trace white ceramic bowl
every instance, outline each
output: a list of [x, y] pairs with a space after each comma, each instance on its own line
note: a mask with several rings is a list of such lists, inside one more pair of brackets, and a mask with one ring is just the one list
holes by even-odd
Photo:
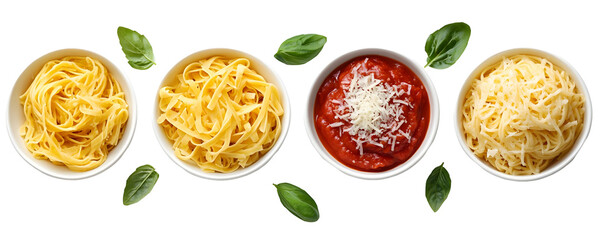
[[[102, 172], [110, 167], [118, 161], [129, 145], [134, 134], [135, 130], [137, 114], [136, 109], [136, 99], [132, 88], [123, 73], [111, 62], [99, 54], [90, 51], [79, 49], [62, 49], [47, 54], [33, 61], [22, 73], [17, 80], [12, 90], [8, 104], [7, 125], [10, 138], [17, 152], [32, 166], [47, 175], [62, 179], [81, 179], [93, 176]], [[125, 128], [124, 135], [117, 145], [110, 151], [105, 162], [97, 168], [84, 172], [78, 172], [70, 170], [64, 166], [58, 166], [53, 164], [47, 160], [42, 160], [34, 158], [25, 145], [23, 140], [19, 134], [19, 130], [25, 120], [22, 107], [19, 98], [27, 89], [33, 81], [35, 77], [41, 69], [48, 61], [62, 58], [68, 56], [87, 56], [98, 60], [104, 65], [119, 84], [126, 95], [126, 100], [129, 106], [129, 118]]]
[[[421, 66], [402, 55], [391, 51], [382, 49], [371, 48], [369, 49], [361, 49], [345, 54], [334, 60], [322, 70], [315, 80], [308, 96], [306, 114], [306, 130], [312, 144], [321, 156], [325, 160], [340, 171], [348, 175], [364, 179], [382, 179], [394, 176], [407, 170], [417, 163], [426, 152], [436, 136], [439, 118], [439, 105], [436, 90], [427, 74]], [[402, 63], [412, 70], [421, 80], [426, 89], [429, 98], [430, 106], [430, 117], [428, 129], [425, 138], [413, 156], [405, 162], [394, 168], [381, 172], [366, 172], [353, 169], [343, 164], [333, 157], [325, 148], [322, 144], [316, 132], [314, 121], [314, 108], [316, 95], [320, 87], [329, 74], [335, 69], [344, 63], [356, 57], [365, 55], [377, 55], [390, 58]]]
[[167, 139], [163, 130], [160, 125], [156, 121], [160, 114], [157, 105], [159, 101], [157, 93], [154, 105], [153, 126], [156, 136], [162, 148], [172, 161], [188, 172], [199, 177], [216, 180], [225, 180], [237, 178], [247, 175], [259, 169], [267, 163], [279, 149], [286, 137], [289, 128], [290, 118], [290, 106], [287, 92], [284, 85], [279, 78], [266, 64], [250, 54], [237, 50], [222, 48], [216, 48], [199, 51], [189, 55], [174, 65], [171, 69], [165, 76], [158, 89], [169, 84], [176, 82], [176, 76], [181, 73], [188, 64], [202, 59], [206, 59], [215, 56], [223, 56], [227, 58], [245, 57], [251, 61], [251, 68], [264, 77], [266, 81], [275, 85], [279, 92], [284, 110], [284, 115], [281, 120], [282, 126], [282, 131], [275, 145], [255, 163], [245, 168], [239, 169], [230, 173], [217, 173], [205, 172], [195, 164], [183, 161], [177, 158], [172, 147], [173, 144]]
[[[551, 175], [557, 172], [570, 163], [574, 158], [587, 138], [590, 131], [592, 119], [592, 103], [586, 86], [583, 80], [575, 69], [568, 63], [562, 59], [554, 55], [547, 52], [535, 49], [523, 48], [518, 48], [505, 51], [495, 54], [487, 59], [474, 70], [468, 77], [460, 92], [457, 103], [457, 110], [455, 111], [454, 124], [458, 140], [462, 148], [469, 157], [483, 169], [496, 176], [504, 179], [518, 181], [530, 181], [540, 179]], [[490, 66], [499, 62], [505, 57], [513, 56], [514, 55], [523, 54], [537, 56], [545, 58], [555, 65], [566, 71], [574, 82], [579, 90], [585, 97], [585, 108], [584, 125], [582, 130], [571, 149], [543, 171], [534, 175], [511, 175], [498, 171], [486, 161], [477, 157], [469, 147], [465, 144], [464, 135], [462, 124], [462, 106], [464, 102], [466, 93], [469, 91], [472, 83], [486, 67]]]

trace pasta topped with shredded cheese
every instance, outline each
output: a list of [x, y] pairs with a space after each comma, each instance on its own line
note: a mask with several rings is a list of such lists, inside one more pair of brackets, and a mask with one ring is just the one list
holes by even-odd
[[228, 59], [218, 56], [191, 63], [187, 66], [182, 73], [177, 75], [177, 83], [163, 87], [159, 91], [159, 107], [160, 113], [157, 122], [163, 129], [168, 139], [172, 142], [175, 155], [181, 160], [195, 164], [204, 171], [226, 173], [247, 167], [254, 163], [275, 144], [281, 132], [281, 118], [284, 112], [277, 89], [273, 84], [266, 82], [263, 77], [251, 69], [251, 64], [249, 60], [244, 58]]
[[514, 55], [486, 68], [473, 83], [465, 98], [462, 122], [466, 143], [476, 156], [485, 160], [498, 170], [511, 175], [529, 175], [539, 173], [572, 147], [583, 127], [585, 111], [585, 98], [576, 87], [574, 82], [567, 73], [544, 58], [528, 55]]
[[117, 145], [123, 134], [129, 115], [125, 94], [118, 83], [111, 75], [102, 63], [89, 57], [66, 57], [50, 61], [44, 65], [27, 90], [20, 98], [25, 118], [25, 122], [20, 129], [20, 134], [24, 140], [27, 148], [37, 159], [46, 159], [57, 165], [64, 165], [73, 171], [86, 171], [94, 169], [104, 163], [110, 150]]

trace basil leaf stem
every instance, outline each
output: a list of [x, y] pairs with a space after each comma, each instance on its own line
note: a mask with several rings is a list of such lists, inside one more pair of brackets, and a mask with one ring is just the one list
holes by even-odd
[[130, 205], [135, 203], [139, 201], [143, 198], [150, 193], [158, 179], [159, 175], [152, 166], [148, 165], [144, 165], [139, 167], [128, 177], [124, 191], [123, 198], [123, 205]]
[[277, 188], [277, 192], [282, 205], [294, 215], [304, 221], [311, 222], [316, 222], [319, 218], [319, 213], [318, 208], [316, 203], [313, 199], [307, 192], [300, 188], [296, 186], [289, 183], [282, 183], [278, 184], [272, 184]]
[[288, 65], [299, 65], [304, 64], [308, 62], [317, 56], [321, 51], [327, 40], [328, 39], [324, 36], [316, 34], [302, 34], [290, 38], [284, 41], [280, 46], [277, 52], [274, 56], [279, 61]]
[[428, 202], [431, 208], [436, 213], [447, 198], [449, 194], [451, 187], [451, 180], [448, 171], [443, 167], [443, 163], [434, 169], [427, 179], [426, 183], [426, 187], [425, 194]]
[[425, 67], [429, 66], [438, 69], [444, 69], [453, 65], [460, 57], [464, 51], [468, 43], [471, 33], [470, 27], [466, 23], [460, 22], [448, 24], [431, 34], [428, 38], [425, 45], [425, 50], [428, 56], [427, 59], [427, 63]]
[[117, 30], [118, 36], [123, 53], [124, 52], [130, 66], [136, 69], [143, 70], [150, 68], [151, 66], [155, 64], [153, 51], [151, 45], [146, 37], [133, 30], [120, 26]]

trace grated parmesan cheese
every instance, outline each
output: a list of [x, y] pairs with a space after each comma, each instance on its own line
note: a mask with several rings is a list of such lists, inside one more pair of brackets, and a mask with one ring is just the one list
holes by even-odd
[[[380, 147], [384, 147], [381, 141], [390, 144], [393, 152], [397, 142], [397, 136], [404, 136], [409, 143], [411, 139], [409, 130], [405, 132], [401, 128], [405, 121], [403, 106], [413, 107], [408, 98], [410, 94], [411, 85], [404, 83], [400, 86], [393, 85], [393, 87], [379, 79], [375, 78], [373, 74], [361, 76], [357, 73], [362, 64], [359, 64], [352, 69], [353, 78], [349, 83], [347, 89], [344, 89], [344, 97], [343, 101], [337, 100], [330, 101], [338, 106], [335, 112], [335, 119], [339, 119], [343, 121], [330, 124], [329, 127], [339, 127], [341, 132], [346, 132], [351, 135], [361, 155], [363, 155], [363, 143], [369, 143]], [[350, 123], [346, 127], [344, 122]]]

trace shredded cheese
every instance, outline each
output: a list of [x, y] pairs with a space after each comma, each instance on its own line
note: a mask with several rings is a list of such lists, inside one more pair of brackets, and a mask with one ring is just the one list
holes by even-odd
[[483, 159], [499, 171], [512, 175], [528, 175], [537, 174], [544, 170], [560, 156], [569, 151], [582, 130], [585, 112], [585, 96], [580, 92], [575, 83], [565, 71], [545, 58], [529, 55], [513, 55], [484, 69], [472, 83], [471, 87], [466, 94], [462, 109], [462, 123], [466, 143], [476, 156]]
[[391, 86], [379, 79], [375, 78], [373, 73], [361, 76], [358, 72], [358, 69], [367, 62], [366, 58], [363, 64], [359, 64], [352, 69], [353, 78], [349, 83], [348, 87], [344, 89], [344, 100], [331, 100], [331, 102], [338, 106], [335, 112], [335, 118], [342, 121], [330, 124], [329, 127], [340, 127], [340, 132], [345, 132], [350, 135], [361, 155], [364, 153], [363, 146], [364, 143], [368, 143], [384, 148], [383, 143], [390, 144], [393, 152], [397, 141], [397, 136], [404, 136], [409, 143], [411, 139], [410, 130], [404, 131], [401, 126], [406, 122], [403, 107], [406, 106], [412, 108], [414, 107], [409, 100], [411, 85], [404, 83], [399, 86]]

